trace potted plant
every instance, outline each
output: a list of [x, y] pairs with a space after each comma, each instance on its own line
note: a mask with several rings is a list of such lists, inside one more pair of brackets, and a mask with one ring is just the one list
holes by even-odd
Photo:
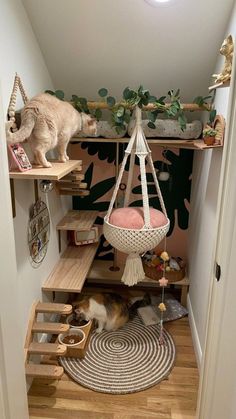
[[203, 131], [203, 139], [205, 144], [209, 146], [214, 144], [215, 143], [215, 139], [217, 132], [216, 130], [209, 126], [206, 126]]

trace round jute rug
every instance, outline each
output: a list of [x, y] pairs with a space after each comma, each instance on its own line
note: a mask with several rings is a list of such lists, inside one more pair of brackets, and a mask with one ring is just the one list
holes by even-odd
[[132, 321], [128, 322], [124, 327], [114, 332], [108, 332], [104, 331], [98, 334], [94, 332], [91, 337], [88, 350], [84, 359], [70, 358], [61, 357], [60, 361], [66, 372], [78, 383], [86, 387], [99, 392], [119, 394], [123, 394], [141, 391], [155, 385], [168, 376], [174, 364], [175, 356], [175, 346], [172, 337], [168, 332], [164, 330], [165, 345], [159, 345], [159, 325], [145, 327], [139, 318], [135, 317]]

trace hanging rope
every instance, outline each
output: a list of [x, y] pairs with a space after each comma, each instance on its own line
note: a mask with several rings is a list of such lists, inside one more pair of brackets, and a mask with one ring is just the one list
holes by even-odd
[[[142, 110], [137, 106], [135, 110], [136, 124], [125, 152], [125, 154], [114, 190], [107, 214], [104, 219], [103, 231], [107, 240], [112, 246], [120, 251], [128, 254], [122, 278], [122, 282], [129, 286], [131, 286], [144, 279], [145, 276], [140, 255], [141, 254], [156, 247], [168, 232], [169, 226], [169, 222], [167, 214], [151, 156], [151, 151], [142, 130]], [[110, 218], [124, 172], [127, 160], [130, 155], [130, 160], [128, 180], [125, 195], [124, 205], [128, 206], [130, 198], [135, 160], [135, 156], [139, 157], [141, 178], [141, 183], [143, 206], [144, 224], [141, 229], [132, 229], [119, 227], [110, 223]], [[145, 165], [146, 159], [150, 166], [156, 188], [162, 211], [166, 218], [166, 224], [159, 227], [152, 227], [150, 219], [150, 213], [148, 192]]]
[[7, 114], [8, 114], [9, 121], [11, 121], [11, 127], [13, 132], [17, 131], [17, 127], [15, 121], [15, 114], [16, 102], [18, 90], [20, 91], [22, 98], [24, 104], [26, 104], [29, 100], [26, 94], [25, 90], [23, 86], [20, 78], [18, 74], [16, 73], [14, 80], [14, 82], [12, 92], [10, 98]]

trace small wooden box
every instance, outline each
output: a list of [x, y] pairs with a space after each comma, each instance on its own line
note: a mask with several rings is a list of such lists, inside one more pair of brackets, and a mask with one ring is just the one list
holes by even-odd
[[67, 351], [65, 355], [62, 356], [67, 357], [83, 358], [85, 356], [88, 345], [90, 338], [91, 333], [93, 328], [93, 322], [91, 322], [81, 328], [81, 330], [83, 330], [85, 334], [85, 340], [77, 345], [72, 347], [67, 346]]

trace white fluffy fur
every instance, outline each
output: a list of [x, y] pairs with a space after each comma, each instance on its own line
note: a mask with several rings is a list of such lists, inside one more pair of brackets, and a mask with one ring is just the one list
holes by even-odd
[[90, 298], [89, 303], [89, 309], [86, 314], [84, 311], [84, 313], [86, 320], [95, 319], [96, 319], [98, 323], [98, 328], [97, 326], [96, 332], [99, 333], [104, 329], [108, 331], [110, 331], [114, 329], [115, 325], [115, 318], [110, 319], [107, 315], [106, 309], [103, 305], [98, 303], [92, 298]]

